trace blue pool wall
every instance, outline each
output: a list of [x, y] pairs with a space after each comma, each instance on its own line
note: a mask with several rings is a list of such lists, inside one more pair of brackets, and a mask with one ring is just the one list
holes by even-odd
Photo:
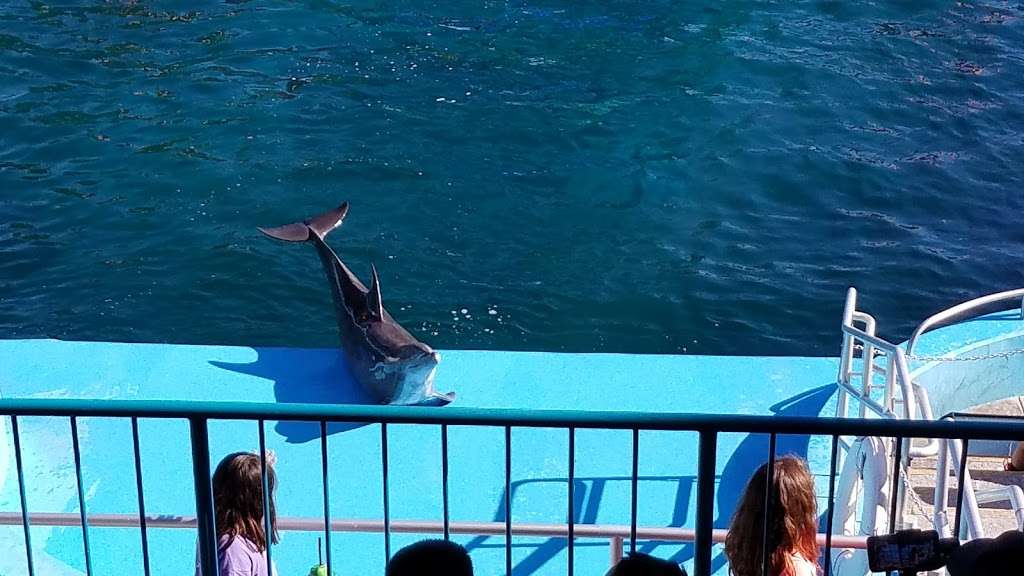
[[914, 351], [917, 356], [938, 356], [952, 358], [979, 358], [975, 360], [935, 361], [917, 362], [912, 365], [912, 380], [927, 389], [935, 417], [1010, 397], [1024, 395], [1024, 382], [1021, 377], [1024, 372], [1024, 353], [1015, 353], [1024, 349], [1024, 320], [1019, 309], [992, 314], [947, 327], [935, 332], [926, 334]]

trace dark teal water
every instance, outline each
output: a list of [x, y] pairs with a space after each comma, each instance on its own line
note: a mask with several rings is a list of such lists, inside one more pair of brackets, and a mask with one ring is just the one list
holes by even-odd
[[902, 339], [923, 316], [967, 297], [1024, 284], [1024, 6], [1018, 2], [328, 2], [8, 2], [0, 16], [0, 336], [331, 347], [336, 338], [326, 287], [312, 248], [278, 244], [259, 236], [254, 227], [301, 219], [348, 199], [353, 205], [345, 226], [330, 237], [341, 256], [366, 278], [371, 261], [380, 269], [386, 305], [403, 323], [435, 347], [693, 353], [835, 354], [844, 288], [856, 284], [887, 337]]

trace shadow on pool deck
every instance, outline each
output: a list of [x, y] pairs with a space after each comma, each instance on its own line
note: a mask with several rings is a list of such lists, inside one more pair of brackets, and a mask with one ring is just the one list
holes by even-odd
[[[306, 350], [291, 348], [254, 348], [258, 356], [253, 363], [234, 363], [218, 361], [209, 361], [215, 367], [274, 381], [274, 394], [278, 403], [349, 404], [375, 404], [373, 400], [349, 374], [341, 351], [328, 349]], [[274, 429], [290, 443], [303, 443], [320, 438], [320, 426], [317, 422], [280, 421]], [[328, 435], [347, 431], [366, 425], [361, 423], [332, 422], [328, 424]]]
[[[769, 447], [768, 434], [748, 434], [738, 445], [723, 468], [719, 477], [716, 493], [718, 515], [714, 521], [714, 527], [724, 529], [728, 527], [739, 497], [756, 468], [766, 461]], [[574, 494], [574, 514], [577, 523], [595, 523], [603, 493], [610, 482], [618, 481], [629, 482], [631, 477], [576, 478]], [[834, 384], [827, 384], [804, 392], [769, 407], [772, 413], [779, 416], [818, 416], [836, 390]], [[674, 482], [678, 485], [669, 527], [683, 527], [688, 517], [691, 498], [697, 489], [695, 476], [655, 477], [640, 476], [638, 480], [646, 482], [656, 481]], [[531, 553], [516, 564], [513, 570], [513, 576], [532, 574], [561, 552], [566, 546], [565, 538], [551, 538], [535, 547]], [[810, 440], [809, 435], [778, 435], [776, 445], [776, 455], [792, 454], [806, 459]], [[547, 478], [513, 482], [511, 486], [513, 500], [517, 490], [528, 484], [549, 482], [566, 483], [568, 478]], [[692, 559], [694, 551], [693, 544], [688, 542], [670, 560], [681, 563]], [[494, 516], [494, 521], [504, 522], [506, 517], [505, 498], [503, 493]], [[470, 549], [487, 547], [488, 536], [473, 538], [465, 547]], [[657, 542], [647, 542], [638, 546], [638, 551], [656, 555]], [[721, 554], [713, 559], [713, 571], [719, 571], [727, 560]]]
[[[728, 529], [739, 498], [756, 469], [768, 459], [769, 434], [749, 434], [739, 444], [722, 470], [716, 493], [718, 515], [714, 522], [714, 528]], [[802, 392], [770, 407], [770, 411], [777, 416], [795, 417], [799, 416], [810, 417], [818, 416], [836, 390], [834, 382]], [[811, 435], [777, 435], [775, 455], [795, 455], [806, 459]], [[688, 560], [693, 557], [693, 547], [691, 543], [672, 558], [679, 563]], [[723, 554], [713, 558], [712, 569], [717, 572], [727, 562]]]

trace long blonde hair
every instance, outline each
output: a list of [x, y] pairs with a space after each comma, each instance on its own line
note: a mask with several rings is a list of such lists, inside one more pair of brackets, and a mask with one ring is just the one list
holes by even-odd
[[[785, 456], [774, 460], [770, 508], [770, 524], [768, 528], [768, 556], [769, 576], [776, 576], [793, 571], [791, 554], [798, 553], [814, 564], [819, 556], [816, 540], [817, 517], [814, 482], [803, 460], [793, 456]], [[733, 517], [725, 543], [725, 552], [729, 561], [730, 573], [735, 576], [762, 576], [762, 564], [767, 474], [767, 463], [759, 467], [748, 483]]]

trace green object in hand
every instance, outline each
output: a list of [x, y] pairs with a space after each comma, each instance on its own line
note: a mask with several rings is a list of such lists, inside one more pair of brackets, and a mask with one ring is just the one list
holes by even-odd
[[328, 567], [323, 563], [322, 544], [322, 540], [318, 537], [318, 564], [312, 567], [309, 572], [309, 576], [329, 576], [328, 571]]

